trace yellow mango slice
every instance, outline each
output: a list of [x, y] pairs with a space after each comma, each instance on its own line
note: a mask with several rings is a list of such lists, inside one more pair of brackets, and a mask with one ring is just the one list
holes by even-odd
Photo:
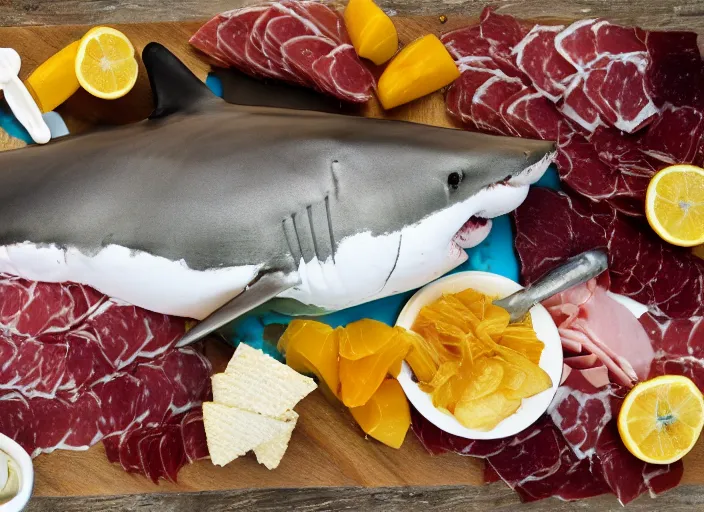
[[417, 379], [422, 383], [429, 383], [433, 378], [438, 368], [438, 355], [432, 348], [424, 337], [414, 332], [403, 329], [400, 335], [407, 338], [411, 347], [406, 357], [406, 361], [410, 366]]
[[308, 320], [293, 320], [280, 339], [277, 346], [278, 350], [284, 354], [288, 366], [301, 373], [311, 373], [317, 377], [323, 391], [338, 397], [340, 384], [339, 373], [339, 340], [340, 328], [334, 330], [329, 326], [319, 322]]
[[460, 76], [459, 70], [441, 41], [434, 35], [427, 35], [414, 41], [401, 50], [388, 65], [378, 82], [378, 96], [384, 109], [390, 109], [417, 99], [447, 86]]
[[525, 372], [526, 377], [521, 386], [516, 391], [506, 388], [505, 392], [508, 399], [519, 399], [531, 397], [543, 391], [552, 387], [552, 381], [549, 375], [543, 369], [520, 354], [510, 349], [502, 347], [498, 347], [499, 352], [501, 357], [509, 363], [518, 367], [521, 371]]
[[458, 402], [454, 411], [454, 414], [458, 421], [467, 428], [484, 431], [493, 429], [504, 419], [517, 411], [521, 404], [521, 399], [510, 399], [502, 391], [497, 391], [486, 396], [472, 400], [467, 400], [463, 399]]
[[390, 59], [398, 49], [398, 37], [396, 29], [391, 19], [371, 0], [349, 0], [344, 12], [344, 18], [346, 27], [354, 48], [359, 56], [370, 60], [377, 65], [381, 65]]
[[348, 407], [358, 407], [366, 404], [386, 377], [391, 368], [395, 368], [406, 356], [410, 348], [410, 342], [405, 338], [396, 335], [392, 342], [388, 344], [379, 352], [357, 360], [352, 360], [341, 357], [339, 369], [341, 396], [343, 403]]
[[399, 383], [394, 379], [385, 379], [364, 406], [350, 408], [351, 413], [355, 420], [366, 434], [391, 447], [397, 449], [401, 447], [411, 423], [409, 406], [405, 395]]
[[384, 323], [370, 319], [363, 319], [347, 325], [341, 332], [340, 337], [340, 356], [349, 360], [357, 360], [378, 353], [386, 347], [397, 335], [398, 331]]

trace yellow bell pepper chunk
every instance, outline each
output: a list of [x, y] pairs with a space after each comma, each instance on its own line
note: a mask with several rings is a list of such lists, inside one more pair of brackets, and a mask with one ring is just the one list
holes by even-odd
[[384, 109], [390, 109], [427, 95], [448, 85], [460, 76], [460, 72], [452, 58], [440, 40], [434, 35], [426, 35], [414, 41], [401, 50], [386, 68], [378, 82], [378, 95]]
[[79, 83], [75, 70], [75, 62], [80, 41], [76, 41], [67, 46], [36, 68], [25, 82], [26, 87], [42, 112], [44, 113], [52, 111], [74, 94], [80, 88]]
[[391, 19], [371, 0], [350, 0], [345, 9], [344, 14], [345, 25], [356, 52], [359, 56], [371, 60], [375, 65], [380, 65], [391, 59], [398, 49], [398, 37], [396, 29]]
[[349, 409], [355, 420], [366, 434], [391, 447], [397, 449], [401, 447], [411, 423], [410, 410], [407, 399], [398, 381], [394, 379], [387, 379], [382, 383], [374, 394], [365, 405]]

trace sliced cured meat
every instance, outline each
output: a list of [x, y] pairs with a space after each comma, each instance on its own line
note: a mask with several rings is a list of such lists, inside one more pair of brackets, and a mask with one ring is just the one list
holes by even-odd
[[251, 32], [257, 20], [268, 8], [264, 6], [257, 6], [238, 10], [231, 11], [222, 15], [222, 20], [217, 29], [217, 48], [220, 53], [227, 62], [243, 71], [256, 75], [255, 68], [246, 55], [246, 47]]
[[514, 437], [509, 445], [498, 454], [487, 458], [492, 467], [507, 484], [518, 493], [523, 501], [530, 502], [554, 496], [564, 500], [576, 500], [606, 494], [610, 489], [598, 472], [592, 472], [588, 460], [581, 458], [571, 450], [560, 431], [549, 418], [544, 417], [526, 430]]
[[482, 37], [480, 24], [460, 28], [444, 34], [441, 36], [441, 40], [456, 62], [460, 63], [465, 62], [462, 60], [471, 57], [489, 57], [490, 43]]
[[475, 94], [480, 87], [490, 79], [497, 75], [496, 73], [489, 70], [477, 68], [465, 68], [460, 76], [448, 89], [446, 95], [446, 103], [448, 111], [456, 120], [467, 125], [472, 129], [480, 129], [474, 121], [472, 113], [472, 102]]
[[564, 91], [562, 101], [558, 106], [559, 111], [566, 117], [574, 122], [588, 133], [592, 133], [600, 126], [606, 126], [602, 121], [597, 109], [584, 91], [585, 86], [583, 75], [576, 75]]
[[480, 131], [502, 135], [509, 135], [513, 133], [510, 127], [506, 123], [501, 115], [501, 107], [508, 99], [525, 88], [521, 80], [503, 75], [496, 74], [481, 85], [476, 91], [472, 99], [471, 110], [472, 120]]
[[2, 343], [3, 348], [2, 352], [8, 356], [0, 365], [0, 390], [17, 391], [27, 398], [40, 397], [52, 398], [63, 381], [66, 370], [66, 364], [68, 348], [67, 343], [46, 344], [30, 339], [15, 336], [5, 338]]
[[201, 27], [189, 40], [190, 44], [208, 56], [212, 60], [215, 65], [223, 67], [228, 67], [232, 64], [225, 53], [219, 48], [218, 39], [218, 30], [221, 24], [226, 20], [228, 13], [224, 13], [217, 15]]
[[562, 118], [554, 105], [541, 94], [531, 87], [527, 87], [513, 95], [502, 104], [501, 113], [503, 120], [510, 129], [521, 137], [532, 138], [537, 138], [545, 140], [558, 140], [558, 127]]
[[282, 44], [290, 39], [299, 36], [314, 34], [306, 26], [306, 25], [294, 16], [284, 15], [271, 20], [267, 25], [265, 33], [264, 44], [264, 52], [278, 69], [282, 69], [288, 75], [290, 80], [299, 82], [305, 85], [306, 81], [299, 78], [287, 65], [282, 55]]
[[657, 169], [651, 165], [647, 156], [634, 147], [632, 142], [611, 131], [598, 132], [593, 139], [594, 143], [589, 141], [579, 134], [561, 124], [558, 140], [558, 153], [555, 161], [561, 178], [571, 189], [595, 201], [604, 200], [620, 211], [628, 215], [643, 216], [645, 195], [650, 179]]
[[[601, 380], [601, 372], [608, 369], [615, 383], [630, 388], [635, 381], [647, 379], [654, 355], [654, 351], [647, 333], [631, 311], [607, 294], [610, 283], [606, 273], [599, 280], [593, 279], [586, 283], [560, 293], [543, 302], [556, 324], [561, 335], [567, 334], [570, 339], [580, 338], [583, 352], [595, 355], [603, 365], [603, 370], [594, 363], [586, 365], [587, 357], [583, 356], [576, 362], [579, 370], [592, 370], [581, 374], [594, 385]], [[566, 358], [565, 364], [569, 364], [569, 360], [575, 361], [576, 358]], [[603, 384], [609, 384], [608, 376]]]
[[325, 37], [319, 36], [306, 36], [304, 35], [290, 39], [282, 45], [281, 50], [284, 61], [293, 72], [304, 78], [307, 83], [321, 90], [324, 88], [318, 75], [313, 69], [313, 64], [320, 58], [329, 54], [337, 45], [331, 40]]
[[608, 247], [609, 265], [612, 292], [627, 296], [647, 306], [653, 314], [678, 319], [687, 319], [704, 315], [704, 303], [700, 300], [704, 293], [704, 261], [695, 256], [688, 250], [672, 246], [663, 241], [643, 223], [634, 221], [620, 214], [604, 202], [595, 202], [542, 188], [532, 188], [524, 202], [514, 213], [516, 232], [515, 246], [521, 263], [521, 276], [525, 283], [531, 282], [567, 258], [591, 249]]
[[[646, 73], [650, 60], [642, 39], [646, 36], [644, 32], [636, 28], [618, 26], [602, 20], [584, 20], [572, 24], [555, 37], [555, 47], [558, 53], [578, 70], [582, 77], [581, 84], [586, 96], [605, 121], [619, 129], [629, 133], [633, 133], [649, 123], [658, 112], [650, 94], [650, 89]], [[573, 119], [587, 129], [595, 122], [594, 116], [585, 114], [585, 108], [582, 102], [583, 98], [578, 95], [568, 103], [572, 109], [568, 111]], [[572, 88], [573, 95], [579, 85], [575, 83]]]
[[703, 110], [704, 106], [704, 94], [700, 87], [691, 85], [704, 83], [704, 64], [702, 60], [697, 42], [697, 34], [692, 32], [659, 31], [648, 31], [643, 38], [649, 57], [649, 64], [647, 74], [649, 90], [657, 106], [662, 108], [667, 105], [673, 105], [679, 107], [688, 106]]
[[683, 472], [682, 462], [666, 465], [653, 465], [642, 462], [629, 453], [621, 441], [616, 424], [616, 420], [625, 392], [619, 388], [606, 388], [598, 389], [592, 386], [580, 372], [572, 372], [565, 383], [558, 390], [548, 412], [554, 423], [561, 431], [566, 441], [579, 459], [588, 461], [592, 475], [599, 475], [624, 506], [642, 494], [648, 492], [654, 495], [676, 486], [681, 479]]
[[202, 408], [195, 408], [184, 414], [181, 423], [181, 428], [184, 444], [184, 451], [189, 462], [193, 462], [210, 457], [207, 448], [206, 436], [204, 426], [202, 412]]
[[371, 97], [375, 82], [372, 74], [360, 61], [352, 45], [344, 44], [335, 48], [327, 55], [318, 59], [313, 66], [322, 86], [326, 87], [324, 91], [345, 101], [360, 103], [368, 101]]
[[644, 153], [653, 158], [669, 164], [684, 163], [695, 163], [697, 159], [697, 153], [704, 144], [704, 112], [692, 107], [678, 107], [670, 105], [664, 109], [649, 128], [643, 139], [641, 146]]
[[265, 77], [287, 80], [292, 79], [291, 75], [283, 68], [281, 64], [271, 59], [265, 50], [265, 36], [267, 27], [270, 22], [276, 18], [286, 16], [283, 11], [272, 6], [267, 9], [258, 16], [249, 33], [249, 37], [246, 42], [245, 53], [247, 63], [251, 65], [256, 72], [260, 73]]
[[644, 53], [635, 53], [628, 56], [624, 56], [618, 59], [602, 59], [595, 63], [596, 68], [590, 71], [585, 81], [585, 93], [603, 117], [612, 125], [619, 129], [628, 133], [633, 133], [649, 123], [658, 112], [649, 94], [645, 74], [648, 62], [647, 58]]
[[315, 25], [321, 34], [331, 39], [337, 44], [351, 44], [351, 42], [342, 18], [339, 13], [323, 3], [316, 1], [285, 1], [280, 4], [285, 5]]
[[536, 25], [531, 30], [514, 48], [512, 52], [515, 56], [516, 64], [520, 70], [528, 76], [534, 88], [553, 102], [558, 102], [575, 75], [576, 69], [558, 53], [555, 47], [555, 38], [558, 33], [563, 30], [565, 26], [554, 26]]
[[517, 65], [513, 53], [514, 48], [530, 31], [532, 25], [509, 15], [500, 15], [490, 7], [485, 7], [480, 16], [481, 37], [490, 44], [489, 55], [506, 75], [519, 78], [527, 84], [531, 83]]

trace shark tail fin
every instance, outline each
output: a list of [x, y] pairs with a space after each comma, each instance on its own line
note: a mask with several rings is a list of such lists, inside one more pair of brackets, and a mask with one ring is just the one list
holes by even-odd
[[142, 59], [145, 65], [154, 97], [155, 107], [149, 119], [161, 118], [177, 112], [193, 112], [205, 109], [222, 101], [210, 91], [206, 85], [200, 80], [172, 53], [160, 43], [152, 42], [146, 45], [142, 53]]

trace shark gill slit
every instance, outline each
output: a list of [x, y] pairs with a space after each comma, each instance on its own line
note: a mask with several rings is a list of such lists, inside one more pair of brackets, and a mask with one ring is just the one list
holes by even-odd
[[338, 198], [339, 194], [339, 184], [337, 176], [337, 169], [339, 165], [339, 161], [335, 159], [331, 161], [330, 169], [332, 178], [333, 188], [333, 192], [336, 199]]
[[287, 245], [290, 253], [293, 259], [296, 264], [299, 262], [302, 257], [302, 253], [297, 254], [295, 248], [294, 244], [292, 240], [291, 233], [289, 233], [289, 229], [287, 227], [287, 221], [291, 220], [292, 225], [292, 219], [287, 219], [282, 220], [282, 226]]
[[325, 200], [325, 204], [327, 220], [328, 229], [331, 247], [331, 252], [333, 264], [335, 264], [336, 249], [336, 245], [334, 236], [334, 232], [332, 223], [332, 219], [330, 207], [329, 195], [326, 195]]
[[402, 233], [400, 233], [399, 240], [396, 257], [391, 270], [388, 275], [381, 289], [383, 290], [388, 283], [396, 267], [400, 257], [400, 253], [402, 244], [402, 237], [403, 237]]
[[303, 249], [301, 242], [300, 236], [296, 220], [298, 216], [295, 212], [291, 217], [292, 219], [293, 227], [300, 254], [301, 255], [301, 259], [305, 259]]
[[306, 208], [311, 234], [311, 235], [315, 257], [320, 261], [320, 256], [316, 234], [313, 219], [312, 205], [308, 205]]

